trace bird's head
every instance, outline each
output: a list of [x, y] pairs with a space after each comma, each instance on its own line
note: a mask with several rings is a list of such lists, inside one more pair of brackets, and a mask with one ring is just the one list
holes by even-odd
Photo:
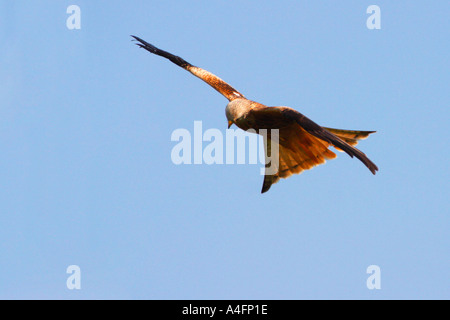
[[228, 130], [234, 122], [235, 119], [233, 115], [232, 108], [230, 107], [231, 101], [226, 107], [225, 111], [227, 120], [228, 122]]
[[240, 98], [230, 101], [226, 107], [225, 111], [228, 122], [228, 128], [230, 128], [232, 124], [236, 124], [236, 122], [238, 119], [243, 117], [249, 110], [250, 109], [249, 100], [243, 98]]

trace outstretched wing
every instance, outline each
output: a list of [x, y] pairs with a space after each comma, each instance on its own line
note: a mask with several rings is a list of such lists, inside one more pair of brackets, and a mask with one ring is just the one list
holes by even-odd
[[237, 98], [244, 98], [244, 96], [231, 86], [227, 83], [215, 75], [201, 68], [192, 65], [180, 57], [174, 55], [158, 48], [136, 36], [131, 36], [138, 41], [137, 45], [142, 48], [152, 53], [163, 57], [168, 59], [175, 64], [181, 67], [207, 83], [220, 93], [226, 97], [230, 101], [231, 101]]
[[[347, 153], [352, 157], [356, 157], [366, 165], [374, 175], [378, 168], [364, 153], [351, 145], [356, 144], [358, 140], [372, 132], [357, 133], [346, 130], [341, 130], [342, 139], [327, 129], [320, 126], [300, 113], [291, 108], [283, 107], [266, 107], [261, 105], [256, 107], [250, 111], [248, 117], [257, 130], [264, 129], [279, 129], [279, 158], [278, 169], [277, 173], [267, 172], [271, 164], [266, 164], [266, 173], [263, 184], [262, 193], [268, 191], [271, 185], [279, 181], [280, 178], [285, 178], [326, 162], [326, 160], [335, 158], [337, 155], [327, 148], [333, 146]], [[267, 141], [268, 149], [273, 143], [273, 141]], [[267, 140], [271, 140], [270, 136]], [[347, 138], [350, 142], [346, 142]]]

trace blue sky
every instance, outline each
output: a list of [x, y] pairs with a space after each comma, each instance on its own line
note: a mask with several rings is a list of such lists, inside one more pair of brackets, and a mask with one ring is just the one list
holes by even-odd
[[[450, 2], [444, 1], [205, 1], [137, 1], [131, 4], [120, 1], [0, 1], [0, 150], [0, 299], [450, 299], [450, 276], [448, 135], [450, 94], [449, 77]], [[381, 168], [375, 177], [358, 161], [340, 152], [336, 160], [275, 184], [268, 193], [260, 195], [262, 180], [258, 165], [173, 165], [169, 154], [176, 143], [169, 140], [175, 128], [193, 129], [194, 121], [202, 121], [204, 130], [215, 127], [225, 131], [227, 125], [224, 111], [227, 100], [201, 81], [166, 60], [139, 49], [130, 40], [131, 33], [222, 77], [247, 97], [267, 105], [288, 105], [326, 127], [379, 131], [358, 146]], [[74, 4], [81, 8], [81, 30], [68, 30], [66, 7]], [[374, 4], [381, 8], [381, 30], [368, 30], [366, 7]], [[69, 290], [66, 285], [68, 265], [79, 265], [81, 272], [81, 290]], [[368, 290], [366, 267], [377, 264], [381, 270], [381, 290]]]

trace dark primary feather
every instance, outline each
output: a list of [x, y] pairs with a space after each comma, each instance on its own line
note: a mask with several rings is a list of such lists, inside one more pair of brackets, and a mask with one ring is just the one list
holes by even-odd
[[174, 55], [170, 53], [160, 49], [140, 38], [132, 35], [131, 37], [132, 37], [140, 43], [136, 43], [136, 45], [152, 53], [163, 57], [168, 59], [172, 62], [181, 67], [183, 68], [192, 65], [180, 57]]

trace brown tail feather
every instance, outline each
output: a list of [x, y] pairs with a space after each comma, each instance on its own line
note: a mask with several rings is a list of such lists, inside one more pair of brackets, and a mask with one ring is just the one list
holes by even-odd
[[329, 131], [351, 145], [354, 146], [358, 143], [359, 140], [363, 140], [367, 138], [370, 134], [377, 132], [375, 131], [364, 131], [348, 130], [338, 129], [323, 127], [325, 129]]

